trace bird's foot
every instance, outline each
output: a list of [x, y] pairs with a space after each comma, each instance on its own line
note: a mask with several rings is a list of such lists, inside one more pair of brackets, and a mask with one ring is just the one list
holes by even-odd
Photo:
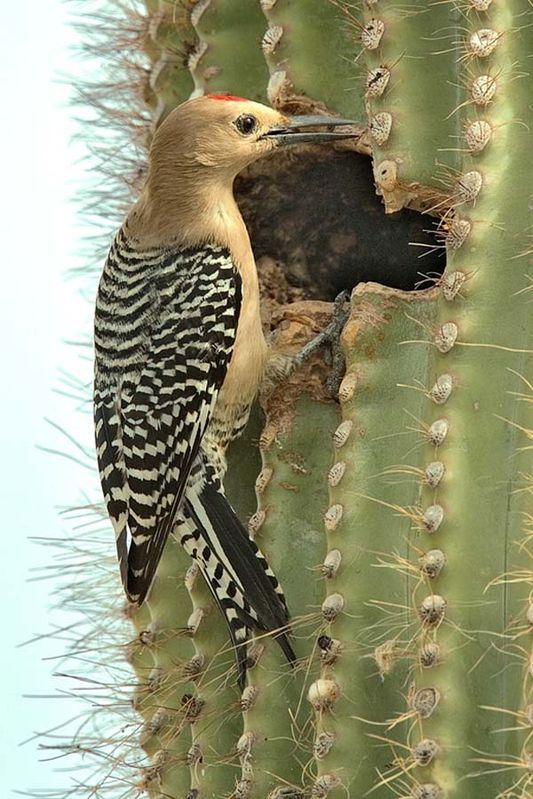
[[332, 398], [337, 399], [340, 385], [345, 372], [345, 358], [340, 343], [340, 336], [349, 317], [349, 304], [350, 295], [349, 291], [342, 291], [335, 299], [332, 319], [326, 328], [309, 342], [294, 356], [293, 369], [297, 368], [320, 349], [324, 348], [326, 352], [326, 359], [331, 368], [330, 372], [326, 380], [326, 385], [328, 392]]

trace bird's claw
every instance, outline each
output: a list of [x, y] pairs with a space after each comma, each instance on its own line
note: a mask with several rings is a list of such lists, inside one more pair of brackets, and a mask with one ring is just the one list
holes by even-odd
[[334, 306], [332, 320], [320, 335], [324, 337], [324, 344], [328, 343], [333, 345], [338, 342], [343, 329], [349, 317], [349, 310], [346, 306], [350, 299], [350, 293], [345, 290], [338, 294], [334, 301]]
[[331, 366], [331, 370], [326, 380], [326, 387], [331, 397], [338, 400], [339, 388], [345, 372], [345, 359], [344, 354], [340, 345], [340, 337], [343, 330], [349, 317], [349, 308], [345, 307], [350, 298], [350, 293], [347, 291], [343, 291], [335, 297], [332, 321], [324, 331], [325, 337], [324, 343], [328, 348], [329, 362]]
[[346, 305], [350, 297], [349, 291], [342, 291], [335, 299], [332, 320], [325, 329], [303, 347], [297, 357], [298, 363], [302, 363], [321, 348], [327, 347], [327, 363], [331, 366], [331, 370], [326, 381], [326, 386], [331, 397], [337, 400], [339, 388], [345, 369], [345, 360], [340, 344], [340, 336], [349, 316], [349, 309]]

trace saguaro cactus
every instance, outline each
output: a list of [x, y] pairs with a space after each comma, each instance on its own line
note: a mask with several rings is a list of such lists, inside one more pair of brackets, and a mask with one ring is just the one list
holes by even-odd
[[[138, 786], [153, 798], [258, 797], [394, 796], [415, 799], [525, 799], [532, 794], [532, 523], [531, 404], [533, 399], [530, 253], [531, 69], [533, 10], [526, 0], [464, 0], [406, 5], [395, 0], [372, 0], [351, 4], [306, 0], [203, 0], [179, 4], [163, 1], [147, 3], [133, 46], [143, 45], [150, 65], [137, 82], [154, 114], [144, 133], [191, 93], [214, 88], [269, 101], [290, 113], [320, 109], [367, 118], [367, 129], [351, 156], [371, 155], [376, 189], [384, 205], [375, 235], [386, 234], [386, 216], [407, 207], [427, 213], [422, 224], [435, 229], [434, 249], [441, 255], [443, 274], [429, 275], [429, 289], [408, 292], [370, 283], [353, 286], [350, 317], [341, 339], [347, 370], [335, 403], [323, 388], [329, 367], [320, 358], [292, 377], [288, 387], [266, 391], [261, 399], [265, 419], [231, 451], [227, 490], [282, 581], [291, 610], [298, 664], [291, 672], [269, 638], [256, 638], [250, 649], [248, 685], [240, 697], [223, 625], [203, 583], [174, 542], [169, 540], [150, 600], [133, 618], [137, 633], [127, 652], [138, 679], [133, 705], [144, 721], [140, 741], [150, 762]], [[279, 348], [292, 350], [326, 322], [331, 308], [290, 287], [281, 265], [260, 262], [266, 306]], [[242, 196], [253, 229], [254, 201]], [[330, 245], [342, 249], [337, 231]]]

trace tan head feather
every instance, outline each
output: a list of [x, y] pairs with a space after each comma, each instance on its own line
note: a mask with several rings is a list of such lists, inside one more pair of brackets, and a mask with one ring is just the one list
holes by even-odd
[[219, 244], [226, 244], [228, 223], [230, 230], [239, 223], [234, 215], [240, 216], [233, 198], [232, 188], [234, 176], [249, 164], [272, 151], [276, 145], [272, 139], [262, 137], [271, 127], [287, 125], [287, 118], [271, 108], [252, 101], [220, 95], [209, 95], [189, 100], [173, 110], [156, 131], [151, 148], [148, 175], [141, 198], [129, 214], [126, 225], [128, 233], [148, 244], [174, 242], [197, 243], [215, 238]]

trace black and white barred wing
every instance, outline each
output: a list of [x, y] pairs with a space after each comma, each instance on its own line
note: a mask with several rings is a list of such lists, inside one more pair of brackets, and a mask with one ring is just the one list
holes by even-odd
[[[151, 279], [157, 285], [143, 288], [153, 296], [149, 309], [143, 306], [139, 289], [130, 296], [128, 306], [143, 308], [145, 325], [144, 336], [137, 336], [139, 361], [134, 369], [126, 362], [118, 380], [106, 385], [105, 375], [106, 359], [97, 357], [97, 377], [95, 383], [95, 418], [100, 475], [109, 513], [115, 528], [118, 555], [123, 583], [130, 600], [140, 604], [148, 592], [169, 533], [175, 521], [192, 464], [196, 456], [230, 360], [237, 327], [241, 296], [240, 280], [227, 251], [210, 247], [166, 255], [152, 272]], [[98, 306], [105, 311], [105, 300], [97, 305], [96, 339], [102, 336], [106, 320], [99, 326]], [[143, 321], [124, 312], [135, 334]], [[121, 309], [114, 308], [115, 327]], [[119, 330], [123, 340], [126, 331]]]

